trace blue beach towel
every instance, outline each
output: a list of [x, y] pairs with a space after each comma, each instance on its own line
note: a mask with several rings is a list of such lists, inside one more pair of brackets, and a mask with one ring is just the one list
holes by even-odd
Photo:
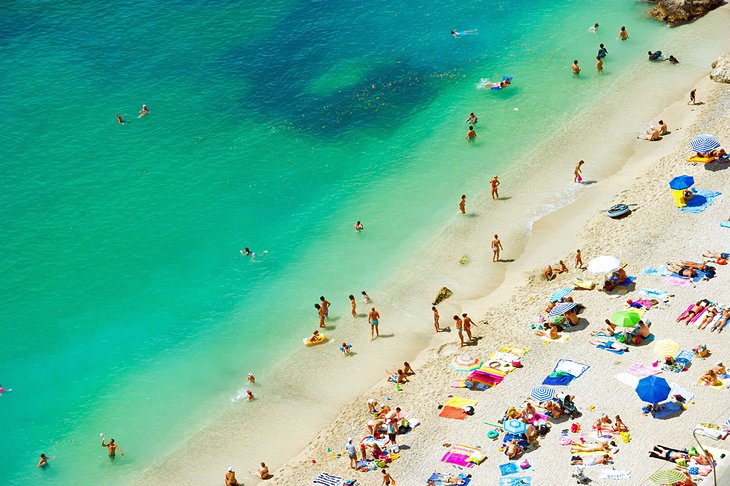
[[542, 384], [548, 385], [559, 386], [566, 386], [570, 384], [575, 377], [569, 374], [565, 373], [553, 373], [547, 377], [543, 380]]
[[[444, 486], [448, 484], [454, 484], [452, 483], [447, 483], [443, 482], [451, 475], [447, 474], [438, 473], [434, 472], [428, 479], [427, 482], [428, 484], [432, 483], [436, 486]], [[463, 481], [462, 485], [467, 486], [470, 482], [472, 478], [468, 477], [468, 474], [461, 473], [456, 476]]]
[[501, 475], [504, 476], [512, 474], [516, 474], [520, 470], [518, 465], [515, 463], [509, 462], [511, 463], [507, 463], [499, 465]]
[[721, 222], [720, 226], [726, 228], [730, 228], [730, 221], [725, 221]]
[[686, 201], [686, 206], [678, 209], [680, 211], [692, 213], [698, 213], [702, 212], [710, 205], [711, 205], [715, 198], [721, 194], [720, 192], [698, 189], [690, 200]]
[[636, 277], [634, 276], [627, 276], [626, 280], [622, 283], [618, 284], [621, 286], [628, 286], [636, 281]]
[[623, 349], [619, 350], [610, 348], [610, 344], [614, 341], [608, 341], [605, 343], [596, 345], [596, 348], [611, 352], [620, 355], [624, 354], [626, 350]]
[[512, 477], [508, 476], [506, 477], [501, 477], [500, 480], [499, 486], [531, 486], [531, 476], [517, 477]]
[[641, 270], [641, 275], [654, 276], [667, 276], [671, 273], [664, 267], [660, 266], [650, 266], [645, 268]]

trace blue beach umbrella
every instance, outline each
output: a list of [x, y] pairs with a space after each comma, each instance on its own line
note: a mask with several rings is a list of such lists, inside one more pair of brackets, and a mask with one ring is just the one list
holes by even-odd
[[708, 134], [702, 134], [698, 135], [691, 140], [689, 145], [694, 151], [700, 154], [706, 153], [716, 149], [720, 148], [721, 145], [717, 139], [717, 138]]
[[532, 387], [530, 394], [531, 397], [540, 402], [551, 400], [555, 394], [555, 389], [551, 387], [543, 385]]
[[551, 302], [556, 302], [561, 299], [568, 296], [574, 289], [571, 287], [565, 287], [557, 290], [552, 294], [549, 300]]
[[637, 394], [642, 401], [654, 404], [661, 402], [667, 399], [671, 389], [665, 378], [654, 376], [647, 376], [638, 381], [636, 388]]
[[557, 304], [548, 314], [548, 318], [552, 318], [561, 315], [577, 306], [577, 303], [573, 302], [566, 302]]
[[669, 182], [670, 189], [675, 190], [682, 190], [687, 189], [694, 184], [694, 180], [692, 176], [686, 175], [682, 175], [674, 178]]
[[506, 421], [503, 425], [503, 429], [508, 433], [516, 435], [520, 435], [526, 432], [526, 424], [520, 420], [515, 419], [511, 419]]

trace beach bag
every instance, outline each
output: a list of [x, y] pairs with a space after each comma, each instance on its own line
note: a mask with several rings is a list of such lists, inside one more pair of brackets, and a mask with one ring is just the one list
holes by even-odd
[[638, 345], [642, 343], [642, 340], [641, 336], [635, 336], [633, 340], [634, 344]]
[[541, 424], [538, 429], [538, 431], [539, 435], [544, 436], [548, 433], [550, 429], [549, 428], [546, 424]]
[[[389, 448], [389, 449], [392, 454], [396, 454], [399, 453], [399, 449], [400, 451], [398, 444], [391, 444]], [[392, 459], [392, 456], [391, 457]]]

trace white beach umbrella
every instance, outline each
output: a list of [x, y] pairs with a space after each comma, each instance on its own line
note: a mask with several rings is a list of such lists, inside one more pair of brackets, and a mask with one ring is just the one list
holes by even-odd
[[621, 261], [615, 257], [609, 256], [601, 256], [594, 259], [589, 262], [587, 268], [589, 272], [596, 274], [608, 274], [613, 272], [621, 268]]

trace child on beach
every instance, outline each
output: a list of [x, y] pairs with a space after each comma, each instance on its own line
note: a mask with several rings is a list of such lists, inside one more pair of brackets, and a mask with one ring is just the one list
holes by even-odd
[[255, 378], [252, 372], [249, 372], [248, 375], [247, 379], [249, 384], [255, 384]]
[[349, 295], [349, 299], [351, 304], [351, 311], [353, 318], [357, 318], [357, 306], [356, 301], [354, 295]]
[[410, 364], [408, 362], [404, 362], [403, 365], [403, 370], [404, 374], [409, 375], [414, 375], [415, 373], [412, 368]]
[[352, 345], [345, 342], [343, 342], [341, 347], [340, 349], [343, 355], [344, 356], [348, 356], [350, 355], [350, 351], [352, 347]]
[[578, 183], [582, 183], [583, 177], [582, 179], [581, 173], [582, 165], [585, 163], [584, 160], [580, 160], [576, 166], [575, 165], [574, 174], [574, 182]]
[[319, 323], [319, 327], [321, 328], [325, 328], [325, 316], [324, 309], [318, 304], [314, 304], [314, 306], [317, 311]]
[[603, 62], [601, 57], [599, 56], [597, 56], [597, 60], [596, 67], [597, 70], [600, 74], [603, 70]]
[[363, 303], [368, 304], [373, 302], [372, 300], [365, 291], [361, 291], [361, 295], [363, 296]]
[[618, 37], [619, 39], [624, 41], [628, 39], [630, 37], [629, 36], [626, 30], [625, 26], [622, 26], [619, 33]]
[[439, 317], [439, 313], [436, 307], [432, 305], [432, 309], [434, 320], [434, 326], [437, 333], [440, 332]]
[[580, 68], [578, 65], [578, 60], [574, 60], [572, 65], [571, 68], [572, 70], [574, 75], [578, 75], [580, 72]]
[[582, 259], [581, 250], [577, 248], [576, 252], [575, 263], [575, 268], [582, 269], [583, 267], [583, 263]]

